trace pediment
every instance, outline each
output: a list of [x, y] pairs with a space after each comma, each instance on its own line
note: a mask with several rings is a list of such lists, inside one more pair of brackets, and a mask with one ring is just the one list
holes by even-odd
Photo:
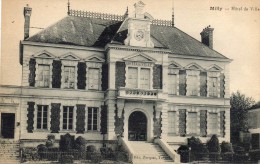
[[132, 55], [131, 55], [125, 58], [122, 58], [125, 60], [132, 61], [147, 62], [155, 62], [157, 61], [153, 58], [143, 53], [137, 53]]
[[204, 70], [201, 66], [195, 63], [192, 63], [190, 64], [185, 67], [186, 69], [197, 70]]
[[85, 59], [85, 61], [92, 62], [104, 62], [105, 60], [95, 55], [93, 55]]
[[32, 56], [36, 58], [47, 58], [51, 59], [55, 58], [55, 56], [49, 52], [45, 50], [40, 52], [39, 52], [33, 55]]
[[64, 60], [79, 60], [81, 59], [74, 54], [70, 52], [69, 53], [62, 55], [60, 58]]
[[215, 65], [210, 66], [208, 70], [208, 71], [217, 72], [224, 70], [223, 69], [217, 65], [213, 64]]
[[173, 61], [171, 61], [169, 65], [169, 69], [170, 68], [182, 69], [182, 66], [179, 64]]

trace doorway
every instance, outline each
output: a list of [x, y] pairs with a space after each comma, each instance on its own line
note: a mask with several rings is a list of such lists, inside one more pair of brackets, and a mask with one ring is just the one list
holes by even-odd
[[11, 139], [14, 138], [15, 122], [15, 114], [13, 113], [2, 113], [1, 116], [1, 137], [3, 138], [7, 138]]
[[131, 141], [146, 141], [147, 139], [147, 120], [146, 115], [142, 112], [138, 111], [134, 111], [136, 112], [131, 113], [129, 117], [128, 126], [128, 140]]

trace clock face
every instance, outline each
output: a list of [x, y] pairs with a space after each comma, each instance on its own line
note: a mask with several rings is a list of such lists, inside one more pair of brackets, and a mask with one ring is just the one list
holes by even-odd
[[139, 30], [139, 32], [138, 30], [135, 34], [136, 41], [137, 39], [138, 41], [142, 40], [144, 36], [144, 32]]

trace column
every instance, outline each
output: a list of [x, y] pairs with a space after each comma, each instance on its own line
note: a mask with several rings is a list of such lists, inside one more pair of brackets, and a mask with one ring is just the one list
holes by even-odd
[[161, 123], [161, 127], [162, 125], [161, 130], [162, 130], [161, 134], [161, 138], [163, 139], [167, 139], [168, 133], [168, 105], [167, 103], [163, 103], [162, 106], [161, 113], [162, 111], [161, 120], [162, 118]]
[[109, 65], [109, 78], [108, 76], [109, 82], [109, 89], [115, 89], [115, 85], [116, 73], [115, 74], [116, 69], [115, 62], [114, 61], [110, 61], [108, 65]]
[[108, 113], [107, 132], [107, 136], [108, 138], [106, 139], [111, 140], [116, 140], [115, 127], [115, 101], [113, 100], [108, 100], [107, 103], [108, 109], [107, 113], [108, 111], [107, 115]]

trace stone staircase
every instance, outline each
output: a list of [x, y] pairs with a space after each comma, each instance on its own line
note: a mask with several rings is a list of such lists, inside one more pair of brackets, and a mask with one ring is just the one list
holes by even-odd
[[19, 150], [20, 146], [19, 145], [19, 141], [10, 140], [8, 139], [3, 139], [5, 140], [0, 140], [0, 164], [5, 163], [20, 163], [19, 160]]
[[129, 143], [133, 151], [133, 160], [132, 160], [134, 164], [141, 164], [145, 163], [154, 164], [162, 164], [167, 163], [165, 164], [173, 163], [173, 161], [164, 151], [158, 144], [141, 141], [129, 141]]

